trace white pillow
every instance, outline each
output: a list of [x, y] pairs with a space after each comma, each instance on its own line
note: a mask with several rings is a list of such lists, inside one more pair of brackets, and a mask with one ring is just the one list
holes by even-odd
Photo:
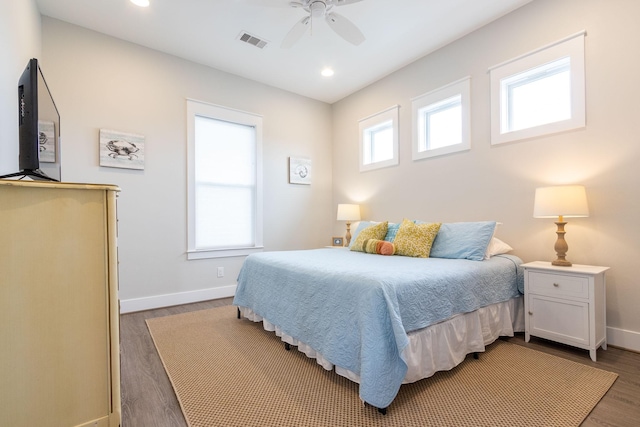
[[493, 256], [506, 253], [512, 251], [513, 249], [511, 246], [497, 238], [493, 237], [490, 242], [487, 248], [485, 255], [485, 259], [488, 259]]

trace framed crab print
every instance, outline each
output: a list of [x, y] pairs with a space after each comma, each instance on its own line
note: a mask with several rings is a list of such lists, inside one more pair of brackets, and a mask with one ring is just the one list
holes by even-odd
[[311, 185], [311, 159], [307, 158], [299, 157], [289, 157], [289, 183], [294, 184], [302, 184]]
[[145, 137], [141, 135], [105, 129], [100, 129], [99, 144], [99, 156], [100, 166], [131, 169], [144, 170]]

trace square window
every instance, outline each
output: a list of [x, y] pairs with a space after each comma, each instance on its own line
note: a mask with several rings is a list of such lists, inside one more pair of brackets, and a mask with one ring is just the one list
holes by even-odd
[[396, 165], [398, 164], [398, 113], [399, 105], [360, 120], [359, 122], [360, 144], [360, 172]]
[[491, 96], [492, 144], [497, 144], [550, 134], [578, 128], [585, 126], [585, 84], [584, 61], [584, 32], [583, 32], [504, 63], [490, 69], [491, 79]]
[[571, 91], [570, 58], [566, 57], [561, 59], [506, 78], [501, 81], [501, 92], [503, 97], [501, 104], [501, 133], [525, 129], [560, 121], [571, 119]]
[[469, 123], [470, 111], [469, 95], [470, 91], [470, 77], [463, 79], [418, 97], [412, 100], [413, 120], [413, 159], [416, 160], [470, 149], [470, 127]]

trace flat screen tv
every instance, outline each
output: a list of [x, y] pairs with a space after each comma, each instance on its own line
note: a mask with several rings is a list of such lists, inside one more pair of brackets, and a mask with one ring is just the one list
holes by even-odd
[[57, 181], [61, 181], [60, 142], [60, 116], [36, 58], [32, 58], [29, 62], [18, 82], [18, 117], [19, 151], [19, 172], [2, 176], [0, 178], [20, 177], [20, 179], [28, 177], [32, 179]]

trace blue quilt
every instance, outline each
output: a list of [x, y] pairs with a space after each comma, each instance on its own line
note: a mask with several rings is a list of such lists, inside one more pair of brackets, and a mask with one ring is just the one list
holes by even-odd
[[360, 375], [359, 395], [363, 401], [380, 408], [385, 408], [394, 400], [408, 369], [401, 353], [408, 344], [407, 333], [445, 320], [457, 314], [470, 312], [485, 306], [506, 301], [519, 295], [523, 288], [523, 276], [520, 259], [510, 255], [500, 255], [484, 261], [376, 255], [337, 249], [326, 248], [313, 250], [258, 253], [247, 257], [239, 274], [234, 305], [250, 308], [264, 318], [281, 327], [283, 332], [311, 346], [333, 364], [347, 369]]

